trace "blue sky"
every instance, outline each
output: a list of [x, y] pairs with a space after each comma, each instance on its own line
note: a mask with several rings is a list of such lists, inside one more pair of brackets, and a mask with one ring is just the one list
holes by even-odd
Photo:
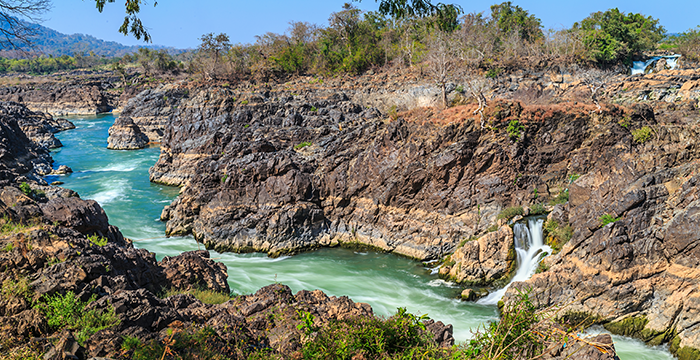
[[[148, 0], [148, 5], [142, 7], [141, 18], [150, 30], [154, 44], [183, 48], [196, 47], [202, 34], [210, 32], [227, 33], [234, 43], [254, 42], [255, 36], [269, 32], [284, 33], [290, 21], [305, 21], [326, 26], [329, 13], [340, 10], [346, 0], [284, 1], [276, 0], [160, 0], [155, 8], [152, 0]], [[573, 1], [569, 0], [549, 1], [512, 1], [540, 18], [545, 28], [558, 28], [568, 27], [593, 12], [616, 7], [625, 12], [637, 12], [660, 19], [662, 25], [670, 32], [681, 32], [700, 25], [700, 0], [665, 1], [653, 0], [631, 0], [609, 1], [595, 0]], [[45, 15], [43, 25], [66, 34], [80, 33], [92, 35], [101, 39], [115, 41], [129, 45], [140, 45], [144, 43], [122, 35], [117, 31], [124, 17], [124, 6], [121, 0], [106, 5], [104, 13], [97, 13], [94, 0], [53, 0], [53, 9]], [[460, 4], [466, 12], [488, 12], [489, 6], [497, 2], [480, 0], [458, 1], [443, 0], [444, 2]], [[376, 10], [379, 6], [372, 0], [353, 3], [363, 10]]]

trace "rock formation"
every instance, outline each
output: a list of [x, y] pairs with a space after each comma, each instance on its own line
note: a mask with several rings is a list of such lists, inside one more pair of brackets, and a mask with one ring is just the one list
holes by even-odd
[[[144, 138], [146, 142], [159, 143], [163, 135], [166, 123], [178, 107], [181, 99], [187, 96], [189, 90], [177, 84], [167, 84], [154, 89], [149, 89], [142, 92], [130, 99], [122, 111], [120, 117], [110, 129], [108, 141], [112, 149], [138, 149]], [[130, 122], [127, 129], [121, 119], [130, 117]], [[121, 143], [126, 146], [120, 147]]]
[[145, 148], [149, 142], [149, 139], [133, 121], [129, 116], [121, 115], [109, 129], [108, 146], [106, 148], [116, 150], [131, 150]]

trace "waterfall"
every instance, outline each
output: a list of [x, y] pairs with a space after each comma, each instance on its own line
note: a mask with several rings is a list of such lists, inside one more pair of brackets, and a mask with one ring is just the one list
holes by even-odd
[[649, 59], [645, 61], [634, 61], [631, 70], [631, 75], [649, 73], [646, 71], [649, 66], [654, 66], [655, 62], [663, 58], [666, 59], [667, 64], [672, 70], [676, 68], [678, 58], [682, 55], [673, 55], [671, 56], [656, 56]]
[[518, 281], [524, 281], [530, 278], [536, 270], [541, 259], [552, 251], [550, 247], [544, 244], [543, 234], [542, 231], [544, 220], [543, 218], [530, 218], [527, 225], [523, 223], [516, 223], [513, 228], [514, 236], [514, 244], [517, 256], [516, 262], [517, 268], [517, 272], [510, 282], [503, 288], [478, 301], [477, 303], [490, 305], [498, 303], [501, 299], [510, 285]]

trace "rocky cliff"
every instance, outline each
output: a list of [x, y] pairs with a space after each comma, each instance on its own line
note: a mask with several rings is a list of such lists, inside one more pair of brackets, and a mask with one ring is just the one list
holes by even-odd
[[[546, 258], [543, 272], [518, 286], [533, 287], [542, 304], [569, 304], [569, 315], [584, 314], [614, 331], [658, 343], [671, 342], [673, 352], [687, 355], [699, 348], [695, 300], [698, 279], [694, 212], [697, 163], [698, 72], [662, 70], [653, 74], [597, 79], [606, 85], [605, 95], [591, 98], [590, 81], [572, 76], [558, 80], [544, 76], [505, 86], [496, 81], [483, 123], [471, 104], [438, 111], [427, 107], [390, 115], [371, 107], [359, 89], [260, 89], [252, 94], [217, 88], [194, 92], [181, 101], [164, 130], [161, 158], [150, 171], [152, 181], [185, 187], [180, 196], [162, 212], [169, 234], [192, 234], [209, 247], [222, 251], [264, 251], [274, 255], [339, 244], [361, 244], [421, 259], [451, 257], [442, 274], [471, 285], [501, 284], [509, 279], [514, 268], [512, 234], [505, 228], [490, 234], [499, 212], [510, 206], [542, 204], [569, 196], [569, 201], [554, 208], [559, 224], [573, 226], [573, 237], [557, 255]], [[617, 221], [601, 227], [603, 214]]]
[[[51, 163], [47, 151], [26, 137], [17, 123], [34, 114], [18, 104], [0, 103], [0, 284], [0, 351], [3, 357], [20, 359], [41, 356], [48, 359], [129, 358], [142, 356], [134, 353], [153, 347], [158, 354], [190, 353], [207, 357], [213, 345], [217, 354], [232, 358], [244, 358], [253, 353], [285, 358], [294, 358], [309, 335], [303, 328], [316, 328], [338, 321], [374, 321], [371, 307], [367, 304], [355, 303], [346, 297], [329, 297], [319, 291], [301, 291], [294, 295], [286, 285], [270, 285], [251, 295], [231, 297], [225, 266], [210, 259], [207, 251], [188, 252], [156, 262], [155, 254], [136, 248], [109, 221], [104, 211], [96, 201], [81, 199], [71, 190], [47, 186], [35, 180], [33, 165]], [[431, 344], [447, 347], [453, 343], [452, 328], [439, 322], [429, 321], [424, 324]], [[208, 292], [226, 300], [204, 303], [191, 293]], [[305, 324], [300, 314], [306, 314], [313, 322]]]
[[[121, 112], [120, 117], [129, 117], [134, 125], [126, 128], [118, 120], [110, 130], [110, 134], [108, 140], [112, 149], [136, 149], [146, 147], [142, 140], [145, 135], [146, 142], [157, 143], [161, 141], [166, 124], [170, 117], [177, 109], [181, 99], [189, 95], [189, 89], [179, 84], [169, 84], [142, 91], [128, 101]], [[144, 135], [137, 135], [136, 131]]]

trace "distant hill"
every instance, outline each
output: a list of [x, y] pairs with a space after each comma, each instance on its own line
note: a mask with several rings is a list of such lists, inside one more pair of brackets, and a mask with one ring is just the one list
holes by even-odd
[[172, 55], [178, 54], [184, 52], [184, 50], [155, 45], [139, 46], [128, 46], [112, 41], [105, 41], [90, 35], [80, 34], [67, 35], [41, 25], [35, 24], [29, 24], [35, 29], [36, 35], [31, 40], [34, 47], [23, 49], [30, 52], [56, 56], [69, 55], [80, 53], [86, 55], [91, 51], [100, 56], [111, 57], [119, 57], [127, 54], [136, 52], [139, 47], [147, 47], [153, 49], [165, 49]]

